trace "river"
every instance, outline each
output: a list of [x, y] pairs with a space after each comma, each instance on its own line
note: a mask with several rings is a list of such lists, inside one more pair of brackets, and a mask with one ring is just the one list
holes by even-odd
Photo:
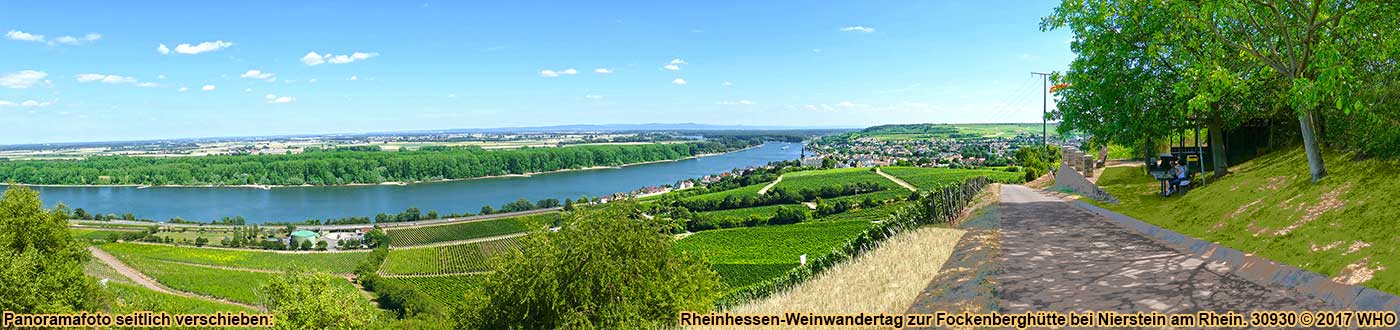
[[557, 172], [521, 177], [506, 177], [397, 185], [255, 188], [215, 187], [36, 187], [47, 208], [61, 202], [72, 208], [83, 208], [89, 212], [121, 214], [129, 212], [140, 218], [163, 220], [179, 217], [189, 220], [207, 221], [226, 216], [243, 216], [251, 223], [365, 216], [373, 217], [377, 213], [397, 213], [409, 207], [417, 207], [423, 212], [435, 210], [442, 214], [479, 211], [483, 204], [498, 208], [503, 204], [522, 198], [533, 201], [549, 198], [576, 198], [582, 195], [597, 196], [674, 183], [680, 180], [725, 172], [732, 169], [763, 165], [773, 161], [798, 159], [802, 144], [771, 142], [760, 146], [736, 152], [677, 161], [643, 164], [618, 168]]

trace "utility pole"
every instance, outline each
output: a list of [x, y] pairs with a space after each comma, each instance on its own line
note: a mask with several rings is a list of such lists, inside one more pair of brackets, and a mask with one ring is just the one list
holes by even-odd
[[1043, 97], [1042, 124], [1042, 143], [1048, 152], [1050, 149], [1048, 143], [1048, 123], [1046, 117], [1048, 110], [1048, 76], [1051, 73], [1044, 73], [1032, 72], [1031, 75], [1038, 75], [1042, 77], [1043, 83], [1042, 93]]

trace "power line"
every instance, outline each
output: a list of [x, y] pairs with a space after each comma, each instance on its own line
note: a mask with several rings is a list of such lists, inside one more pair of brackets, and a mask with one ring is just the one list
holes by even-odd
[[1041, 76], [1043, 84], [1041, 91], [1043, 99], [1042, 122], [1042, 129], [1043, 131], [1042, 142], [1046, 147], [1047, 151], [1049, 150], [1048, 139], [1048, 120], [1045, 118], [1048, 111], [1048, 79], [1049, 73], [1043, 73], [1031, 72], [1032, 75], [1037, 75]]

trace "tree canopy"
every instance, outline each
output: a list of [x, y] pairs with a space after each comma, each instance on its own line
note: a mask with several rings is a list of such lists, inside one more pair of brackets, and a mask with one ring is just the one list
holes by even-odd
[[82, 272], [82, 266], [90, 257], [87, 251], [71, 237], [67, 229], [67, 223], [60, 213], [43, 210], [38, 192], [23, 186], [10, 186], [0, 198], [0, 310], [22, 313], [65, 313], [90, 309], [98, 290], [95, 282]]
[[[1059, 129], [1089, 132], [1100, 139], [1126, 145], [1150, 145], [1151, 139], [1165, 137], [1184, 127], [1185, 120], [1210, 126], [1213, 146], [1220, 143], [1217, 134], [1249, 119], [1272, 117], [1284, 113], [1296, 116], [1314, 180], [1327, 174], [1320, 155], [1322, 138], [1319, 117], [1332, 115], [1340, 125], [1395, 120], [1394, 111], [1376, 113], [1375, 109], [1394, 109], [1394, 100], [1379, 96], [1370, 85], [1383, 81], [1377, 73], [1395, 70], [1400, 27], [1392, 15], [1400, 11], [1400, 3], [1350, 0], [1164, 1], [1066, 0], [1042, 21], [1042, 29], [1067, 28], [1076, 34], [1070, 48], [1078, 55], [1068, 70], [1054, 79], [1069, 86], [1057, 92], [1058, 109], [1051, 115], [1064, 121]], [[1360, 146], [1340, 134], [1337, 145]]]

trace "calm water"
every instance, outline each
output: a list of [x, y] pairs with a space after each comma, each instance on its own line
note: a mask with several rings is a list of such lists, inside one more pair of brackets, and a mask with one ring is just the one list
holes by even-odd
[[138, 189], [134, 187], [36, 187], [48, 208], [59, 202], [91, 212], [122, 214], [130, 211], [139, 217], [162, 220], [177, 217], [193, 220], [210, 220], [225, 216], [241, 215], [253, 222], [274, 221], [298, 221], [310, 218], [336, 218], [352, 216], [372, 216], [378, 213], [397, 213], [408, 207], [416, 207], [423, 211], [436, 210], [443, 214], [468, 211], [475, 213], [484, 205], [496, 206], [521, 198], [535, 201], [547, 198], [576, 198], [581, 195], [598, 196], [650, 186], [674, 183], [679, 180], [724, 172], [732, 169], [766, 164], [772, 161], [798, 159], [801, 144], [769, 143], [758, 147], [738, 152], [701, 158], [607, 169], [540, 174], [528, 177], [512, 177], [415, 184], [402, 186], [302, 187], [273, 188], [269, 190], [244, 188], [154, 188]]

